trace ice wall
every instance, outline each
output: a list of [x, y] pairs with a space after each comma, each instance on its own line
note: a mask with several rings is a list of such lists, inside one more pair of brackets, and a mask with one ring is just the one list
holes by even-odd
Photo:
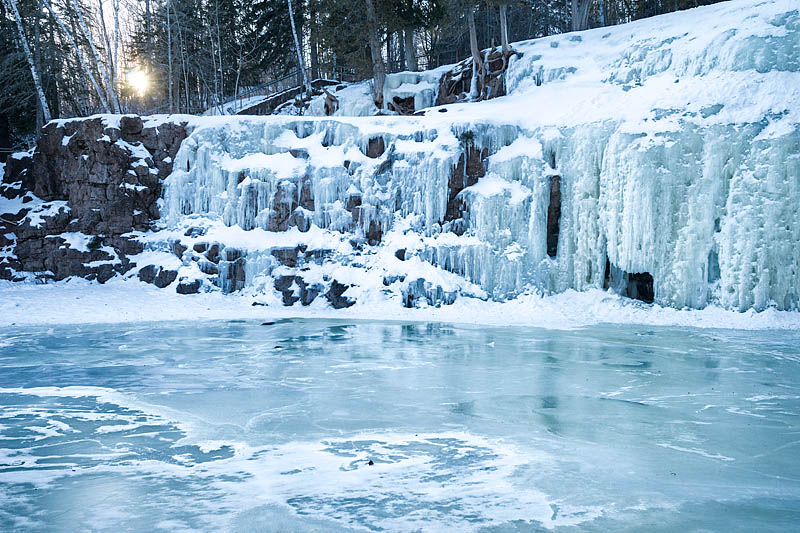
[[[427, 116], [318, 119], [270, 117], [221, 119], [201, 123], [182, 146], [165, 186], [162, 213], [167, 227], [193, 217], [267, 235], [290, 231], [311, 248], [329, 249], [328, 263], [364, 270], [363, 284], [373, 274], [388, 278], [433, 279], [446, 291], [504, 299], [529, 290], [552, 292], [593, 287], [619, 289], [630, 274], [651, 274], [655, 301], [664, 305], [699, 308], [714, 302], [731, 309], [797, 308], [800, 302], [800, 46], [800, 11], [789, 1], [733, 2], [614, 28], [564, 35], [518, 44], [522, 57], [513, 60], [507, 78], [509, 96], [495, 101], [428, 110]], [[547, 255], [547, 215], [553, 176], [559, 176], [561, 209], [556, 257]], [[264, 259], [274, 246], [270, 237], [252, 243], [246, 286], [278, 267]]]

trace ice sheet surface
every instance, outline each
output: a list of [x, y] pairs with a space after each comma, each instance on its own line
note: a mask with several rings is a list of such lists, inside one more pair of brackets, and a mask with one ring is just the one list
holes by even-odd
[[340, 530], [437, 531], [599, 531], [640, 530], [787, 531], [800, 521], [800, 464], [796, 461], [800, 423], [800, 334], [794, 331], [748, 332], [604, 324], [570, 331], [406, 323], [312, 320], [234, 321], [6, 328], [0, 340], [0, 530], [93, 531], [336, 531]]

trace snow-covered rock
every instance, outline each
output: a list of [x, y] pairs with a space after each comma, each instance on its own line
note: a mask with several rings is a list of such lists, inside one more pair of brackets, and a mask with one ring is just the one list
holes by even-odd
[[149, 230], [151, 221], [159, 216], [156, 201], [161, 193], [161, 180], [171, 172], [171, 160], [186, 132], [179, 121], [157, 124], [145, 123], [137, 116], [99, 116], [86, 119], [50, 122], [44, 129], [35, 152], [12, 158], [13, 163], [5, 174], [0, 192], [0, 245], [6, 244], [0, 260], [0, 278], [27, 279], [30, 272], [43, 279], [62, 279], [72, 275], [103, 281], [131, 267], [126, 256], [141, 252], [141, 244], [126, 236], [131, 230]]

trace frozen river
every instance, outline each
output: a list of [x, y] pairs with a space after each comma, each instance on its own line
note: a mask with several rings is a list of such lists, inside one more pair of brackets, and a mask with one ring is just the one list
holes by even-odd
[[323, 531], [356, 530], [418, 531], [789, 531], [800, 523], [800, 333], [788, 331], [749, 332], [603, 325], [569, 331], [377, 322], [285, 320], [265, 324], [255, 321], [5, 328], [0, 339], [0, 530], [54, 531]]

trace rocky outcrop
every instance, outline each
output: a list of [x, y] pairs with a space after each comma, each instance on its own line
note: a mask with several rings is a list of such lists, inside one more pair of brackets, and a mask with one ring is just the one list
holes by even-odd
[[0, 232], [7, 247], [12, 246], [14, 252], [0, 256], [0, 279], [19, 279], [30, 273], [42, 278], [60, 280], [72, 275], [104, 282], [116, 273], [125, 272], [132, 267], [128, 256], [141, 252], [143, 246], [129, 234], [133, 231], [147, 231], [159, 214], [157, 202], [161, 195], [161, 181], [172, 172], [172, 162], [182, 141], [187, 135], [185, 124], [172, 122], [148, 125], [138, 116], [124, 116], [50, 122], [43, 128], [37, 148], [31, 156], [13, 157], [6, 170], [0, 195], [18, 200], [20, 209], [15, 213], [5, 213], [0, 221]]
[[[500, 49], [491, 49], [483, 51], [484, 63], [483, 75], [478, 79], [478, 91], [480, 100], [484, 100], [504, 96], [506, 92], [504, 75], [507, 69], [511, 57], [519, 53], [511, 49], [505, 53]], [[439, 83], [439, 89], [435, 103], [438, 106], [468, 100], [471, 89], [472, 77], [472, 57], [457, 63], [454, 67], [443, 74]]]
[[485, 148], [481, 149], [475, 146], [471, 132], [466, 132], [461, 135], [462, 139], [463, 151], [448, 180], [448, 200], [444, 222], [447, 229], [459, 235], [463, 234], [465, 230], [463, 218], [467, 206], [460, 196], [461, 191], [477, 183], [478, 179], [486, 175], [485, 162], [490, 152]]

